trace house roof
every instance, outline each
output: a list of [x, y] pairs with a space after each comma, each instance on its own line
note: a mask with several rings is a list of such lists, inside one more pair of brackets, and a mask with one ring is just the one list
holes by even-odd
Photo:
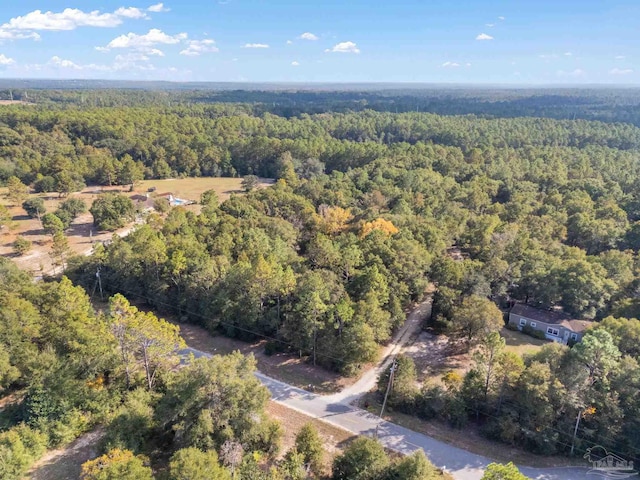
[[560, 325], [574, 332], [578, 333], [587, 329], [593, 322], [587, 320], [573, 319], [563, 312], [556, 310], [546, 310], [540, 309], [527, 305], [517, 303], [519, 304], [514, 305], [510, 313], [536, 321], [550, 325]]

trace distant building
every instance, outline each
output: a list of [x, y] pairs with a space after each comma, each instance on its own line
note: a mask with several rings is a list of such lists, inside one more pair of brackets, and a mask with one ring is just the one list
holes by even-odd
[[571, 342], [576, 342], [581, 340], [586, 329], [594, 323], [590, 321], [574, 319], [560, 311], [539, 309], [525, 304], [515, 304], [509, 314], [509, 324], [515, 326], [520, 330], [527, 326], [535, 330], [543, 332], [546, 338], [553, 341], [564, 344]]

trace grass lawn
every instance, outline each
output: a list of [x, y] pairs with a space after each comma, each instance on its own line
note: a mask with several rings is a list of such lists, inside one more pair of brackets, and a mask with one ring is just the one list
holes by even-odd
[[538, 339], [525, 334], [519, 331], [514, 331], [510, 330], [505, 327], [501, 331], [500, 333], [506, 342], [506, 350], [511, 351], [520, 355], [536, 353], [542, 346], [550, 342], [551, 341]]
[[[202, 193], [212, 189], [216, 191], [221, 202], [227, 199], [233, 194], [242, 194], [244, 191], [241, 186], [242, 178], [214, 177], [190, 177], [186, 178], [157, 180], [146, 180], [141, 182], [135, 187], [136, 192], [141, 193], [147, 192], [149, 188], [156, 187], [156, 194], [167, 193], [172, 193], [175, 197], [187, 200], [199, 201]], [[270, 186], [274, 183], [273, 179], [260, 178], [260, 187]]]

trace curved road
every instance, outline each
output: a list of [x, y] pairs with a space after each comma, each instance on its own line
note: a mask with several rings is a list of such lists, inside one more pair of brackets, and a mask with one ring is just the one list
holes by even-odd
[[[256, 372], [256, 377], [270, 390], [273, 400], [307, 415], [330, 423], [355, 434], [373, 436], [378, 426], [378, 436], [382, 444], [391, 449], [407, 455], [421, 448], [434, 465], [448, 472], [457, 480], [480, 480], [487, 465], [493, 461], [485, 457], [471, 453], [392, 423], [379, 420], [377, 416], [336, 399], [336, 395], [325, 397], [305, 391]], [[530, 478], [540, 480], [585, 480], [594, 476], [587, 476], [586, 463], [584, 468], [571, 467], [567, 468], [542, 468], [520, 467], [521, 472]], [[213, 355], [197, 350], [189, 348], [181, 352], [184, 356], [192, 354], [196, 357], [209, 357]]]

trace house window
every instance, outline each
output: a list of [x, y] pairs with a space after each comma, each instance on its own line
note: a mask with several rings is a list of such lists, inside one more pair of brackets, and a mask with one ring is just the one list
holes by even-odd
[[571, 335], [571, 339], [575, 341], [579, 340], [578, 339], [578, 337], [577, 333], [572, 333]]
[[526, 319], [522, 318], [521, 318], [519, 322], [519, 325], [522, 326], [526, 326], [527, 322]]
[[559, 330], [551, 327], [548, 327], [547, 330], [547, 334], [553, 335], [555, 336], [559, 336]]
[[537, 324], [536, 322], [531, 322], [530, 326], [534, 328], [538, 325]]

